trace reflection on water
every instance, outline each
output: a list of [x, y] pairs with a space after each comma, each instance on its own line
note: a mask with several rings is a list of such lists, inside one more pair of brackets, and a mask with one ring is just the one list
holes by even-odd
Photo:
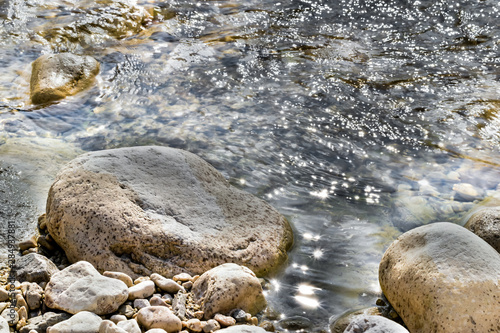
[[[328, 317], [354, 307], [372, 305], [380, 292], [377, 277], [378, 263], [386, 246], [401, 232], [432, 221], [448, 220], [459, 223], [475, 201], [494, 194], [499, 183], [498, 132], [499, 52], [500, 29], [497, 23], [500, 10], [498, 1], [399, 0], [299, 1], [136, 1], [128, 0], [70, 1], [7, 0], [0, 3], [0, 63], [3, 71], [0, 81], [0, 147], [12, 147], [21, 140], [32, 154], [13, 153], [12, 148], [0, 150], [3, 161], [33, 173], [13, 183], [33, 188], [35, 207], [41, 213], [44, 192], [60, 165], [80, 151], [149, 144], [167, 145], [188, 150], [206, 159], [225, 175], [232, 184], [265, 199], [287, 216], [294, 225], [297, 241], [285, 272], [271, 281], [268, 295], [271, 305], [286, 317], [304, 316], [320, 327], [326, 325]], [[30, 64], [41, 54], [64, 51], [91, 55], [101, 62], [101, 73], [94, 88], [54, 104], [34, 108], [29, 101]], [[39, 142], [55, 150], [47, 149], [37, 150]], [[42, 172], [44, 182], [32, 178]], [[2, 183], [1, 193], [12, 186]]]

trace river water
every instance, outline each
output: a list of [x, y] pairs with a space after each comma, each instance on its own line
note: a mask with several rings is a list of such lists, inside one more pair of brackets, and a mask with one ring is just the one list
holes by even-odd
[[[286, 270], [271, 280], [268, 301], [283, 317], [304, 316], [315, 328], [326, 328], [329, 317], [357, 307], [372, 306], [379, 295], [378, 262], [389, 243], [405, 230], [434, 221], [461, 222], [475, 203], [493, 194], [499, 182], [500, 36], [500, 3], [495, 0], [304, 0], [150, 1], [0, 0], [0, 190], [2, 238], [8, 221], [16, 221], [19, 240], [33, 233], [36, 217], [43, 212], [47, 191], [57, 171], [67, 161], [85, 151], [148, 144], [166, 145], [191, 151], [213, 164], [232, 184], [268, 201], [288, 218], [295, 229], [296, 241]], [[43, 54], [69, 52], [94, 56], [102, 65], [95, 87], [51, 105], [35, 106], [29, 100], [30, 63]]]

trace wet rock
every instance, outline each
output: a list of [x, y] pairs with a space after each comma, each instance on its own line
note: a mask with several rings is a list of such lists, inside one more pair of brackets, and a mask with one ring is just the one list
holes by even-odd
[[124, 273], [120, 272], [115, 272], [105, 271], [103, 274], [103, 276], [117, 279], [123, 281], [129, 288], [133, 286], [134, 284], [131, 277]]
[[95, 333], [99, 332], [99, 328], [102, 320], [99, 316], [91, 312], [83, 311], [76, 314], [67, 320], [58, 323], [48, 328], [46, 333]]
[[430, 222], [437, 216], [437, 213], [433, 206], [429, 202], [429, 198], [418, 196], [412, 196], [410, 197], [407, 196], [396, 199], [393, 205], [394, 210], [393, 215], [396, 217], [393, 219], [395, 227], [403, 231], [406, 231]]
[[47, 328], [68, 319], [72, 316], [66, 313], [59, 313], [47, 312], [42, 315], [28, 319], [27, 325], [20, 329], [20, 333], [28, 333], [33, 330], [37, 331], [39, 333], [46, 333]]
[[234, 309], [240, 309], [253, 315], [262, 310], [266, 306], [266, 302], [260, 282], [252, 271], [245, 267], [235, 264], [223, 264], [204, 273], [200, 277], [194, 284], [192, 290], [196, 302], [201, 305], [201, 310], [205, 312], [205, 319], [211, 319], [215, 313], [229, 314]]
[[41, 304], [43, 292], [43, 290], [38, 284], [34, 283], [30, 283], [26, 291], [26, 301], [28, 306], [30, 310], [34, 310], [39, 308]]
[[52, 277], [45, 290], [45, 303], [48, 307], [58, 309], [75, 314], [81, 311], [90, 311], [100, 315], [114, 312], [127, 300], [128, 294], [128, 289], [122, 281], [115, 279], [102, 276], [90, 263], [84, 261], [80, 261], [55, 274]]
[[353, 311], [348, 311], [339, 315], [330, 317], [330, 329], [331, 333], [343, 333], [347, 327], [356, 317], [361, 316], [378, 316], [382, 315], [381, 308], [377, 307], [372, 307]]
[[238, 326], [234, 326], [222, 329], [216, 332], [225, 333], [266, 333], [267, 331], [262, 328], [257, 326], [243, 325], [236, 325]]
[[220, 329], [220, 324], [214, 319], [209, 319], [203, 328], [203, 332], [207, 333], [216, 331]]
[[480, 237], [493, 247], [498, 252], [500, 252], [500, 207], [486, 207], [476, 212], [471, 216], [467, 222], [464, 227], [471, 231]]
[[293, 242], [292, 232], [287, 220], [265, 202], [228, 184], [222, 175], [206, 162], [191, 153], [171, 148], [150, 146], [107, 150], [85, 154], [72, 161], [60, 172], [50, 190], [47, 208], [47, 227], [51, 235], [65, 251], [70, 261], [87, 260], [101, 270], [123, 271], [133, 277], [154, 272], [167, 276], [180, 271], [186, 271], [192, 274], [200, 274], [215, 266], [228, 262], [243, 263], [259, 275], [263, 275], [275, 270], [287, 257], [287, 250]]
[[172, 279], [168, 279], [158, 274], [155, 273], [151, 275], [151, 279], [160, 289], [169, 293], [174, 294], [181, 290], [185, 291], [183, 287], [173, 280]]
[[265, 331], [270, 332], [274, 332], [275, 330], [275, 328], [272, 322], [268, 321], [264, 321], [258, 326], [264, 329]]
[[138, 313], [137, 317], [137, 321], [147, 330], [154, 328], [159, 328], [163, 329], [169, 333], [178, 331], [182, 329], [182, 324], [180, 319], [172, 313], [172, 311], [165, 307], [159, 306], [153, 306], [141, 309]]
[[100, 324], [98, 332], [101, 333], [126, 333], [128, 332], [123, 329], [118, 327], [116, 324], [109, 320], [102, 320], [102, 322]]
[[500, 291], [499, 287], [500, 254], [479, 237], [465, 228], [449, 223], [442, 222], [428, 225], [414, 229], [400, 236], [385, 252], [379, 267], [379, 278], [382, 289], [386, 297], [412, 333], [443, 332], [462, 332], [469, 331], [480, 332], [495, 331], [500, 325], [500, 318], [494, 314], [500, 312]]
[[59, 100], [77, 93], [92, 85], [95, 77], [99, 71], [99, 63], [93, 58], [89, 56], [80, 56], [69, 53], [63, 53], [59, 54], [43, 55], [33, 62], [31, 79], [30, 83], [31, 99], [34, 104], [40, 104]]
[[117, 323], [117, 326], [122, 329], [129, 333], [141, 333], [141, 330], [138, 323], [135, 319], [131, 319], [126, 321], [121, 321]]
[[235, 325], [236, 324], [236, 320], [233, 318], [232, 317], [223, 315], [219, 313], [217, 313], [214, 317], [214, 318], [222, 327], [226, 327]]
[[377, 316], [359, 315], [360, 316], [355, 316], [344, 332], [345, 333], [409, 333], [408, 330], [399, 324], [393, 321], [381, 316]]
[[42, 282], [48, 282], [54, 273], [60, 272], [54, 263], [44, 256], [39, 254], [32, 253], [21, 257], [18, 259], [16, 259], [15, 269], [17, 274], [17, 279], [22, 282], [22, 281], [35, 282], [37, 283]]
[[312, 326], [312, 322], [308, 319], [304, 317], [300, 316], [291, 316], [293, 317], [286, 318], [279, 321], [279, 324], [281, 328], [289, 330], [307, 330], [311, 328]]
[[153, 281], [147, 280], [149, 281], [144, 281], [132, 286], [133, 287], [128, 288], [128, 299], [131, 300], [146, 298], [152, 296], [155, 291], [155, 284]]
[[459, 201], [473, 201], [482, 197], [483, 194], [482, 191], [471, 184], [465, 183], [458, 183], [453, 185], [453, 191], [455, 191], [455, 199]]

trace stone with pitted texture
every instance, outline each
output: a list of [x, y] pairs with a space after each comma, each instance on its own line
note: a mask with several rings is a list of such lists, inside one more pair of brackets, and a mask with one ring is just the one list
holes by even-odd
[[47, 258], [45, 256], [33, 253], [31, 253], [16, 259], [15, 268], [16, 273], [18, 281], [39, 282], [48, 282], [54, 273], [60, 272], [55, 264]]
[[70, 261], [86, 260], [94, 264], [99, 271], [111, 270], [124, 272], [134, 278], [140, 275], [150, 275], [154, 272], [167, 277], [180, 272], [200, 274], [218, 265], [228, 262], [243, 264], [261, 276], [276, 270], [287, 258], [287, 252], [293, 241], [292, 231], [286, 219], [267, 203], [230, 185], [222, 175], [204, 160], [186, 151], [166, 147], [146, 146], [107, 150], [89, 153], [79, 156], [63, 168], [50, 189], [47, 205], [47, 227], [50, 234], [65, 251]]
[[465, 228], [451, 223], [441, 222], [416, 228], [403, 234], [391, 244], [383, 256], [379, 269], [379, 277], [381, 288], [390, 303], [412, 333], [496, 332], [500, 326], [500, 287], [500, 254], [482, 239]]
[[160, 306], [151, 306], [140, 310], [137, 315], [137, 320], [141, 326], [143, 326], [147, 330], [155, 328], [159, 328], [164, 330], [168, 332], [168, 333], [180, 331], [182, 328], [182, 323], [180, 319], [170, 310], [166, 307]]
[[55, 325], [48, 328], [46, 333], [98, 333], [102, 320], [99, 316], [91, 312], [83, 311], [76, 314], [67, 320], [60, 322]]
[[360, 316], [355, 316], [345, 330], [344, 333], [409, 333], [408, 330], [399, 324], [391, 320], [381, 316], [359, 315]]

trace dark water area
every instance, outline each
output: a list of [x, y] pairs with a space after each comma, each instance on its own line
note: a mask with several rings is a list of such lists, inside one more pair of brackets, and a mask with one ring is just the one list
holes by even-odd
[[[118, 147], [153, 144], [185, 149], [207, 159], [234, 185], [267, 200], [292, 222], [297, 239], [285, 271], [272, 279], [268, 297], [270, 304], [285, 317], [300, 315], [310, 320], [314, 327], [326, 327], [329, 317], [353, 308], [373, 305], [379, 296], [378, 263], [387, 245], [402, 232], [423, 224], [439, 221], [462, 223], [465, 215], [481, 200], [495, 194], [499, 183], [500, 35], [500, 4], [496, 1], [355, 0], [333, 1], [62, 1], [0, 1], [0, 162], [3, 168], [20, 172], [11, 183], [0, 173], [0, 195], [5, 196], [19, 188], [25, 188], [27, 196], [0, 199], [8, 215], [43, 213], [47, 189], [60, 166], [81, 152]], [[43, 54], [62, 52], [91, 55], [102, 64], [96, 85], [82, 93], [53, 104], [36, 106], [29, 102], [30, 63]], [[18, 226], [23, 230], [32, 230], [35, 221]]]

